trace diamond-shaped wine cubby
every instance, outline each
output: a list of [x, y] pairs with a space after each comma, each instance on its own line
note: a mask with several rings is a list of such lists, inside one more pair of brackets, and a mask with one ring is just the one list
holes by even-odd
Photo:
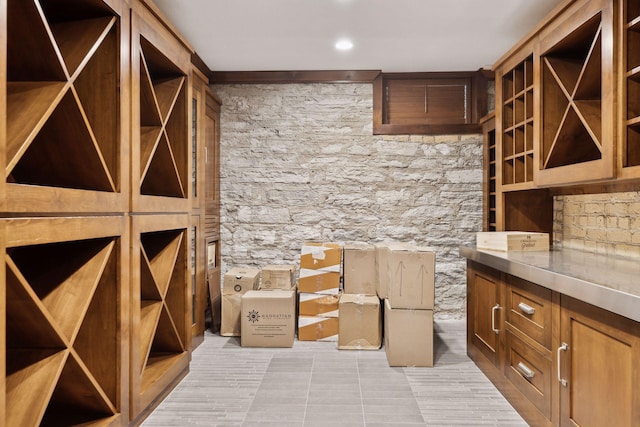
[[187, 160], [186, 156], [187, 140], [186, 75], [153, 45], [141, 36], [140, 43], [140, 146], [141, 194], [145, 195], [183, 198], [187, 197]]
[[[121, 195], [124, 186], [121, 156], [125, 152], [121, 135], [124, 131], [121, 116], [121, 88], [120, 15], [101, 0], [77, 0], [70, 9], [66, 2], [58, 0], [7, 0], [7, 124], [5, 178], [7, 189], [6, 211], [104, 211], [106, 206], [116, 210], [126, 198]], [[77, 191], [89, 191], [100, 195]]]
[[603, 41], [613, 37], [613, 8], [611, 2], [593, 0], [574, 17], [571, 30], [565, 33], [550, 32], [549, 40], [544, 40], [540, 60], [541, 98], [541, 132], [538, 162], [539, 174], [536, 183], [542, 185], [570, 183], [613, 177], [615, 156], [613, 133], [613, 119], [615, 115], [613, 97], [615, 83], [613, 79], [603, 77], [614, 70], [612, 49], [604, 49]]
[[133, 415], [143, 409], [151, 402], [181, 373], [188, 367], [188, 354], [190, 325], [187, 320], [190, 310], [190, 276], [187, 271], [188, 245], [188, 215], [132, 215], [132, 268], [139, 273], [133, 276], [140, 279], [133, 283], [133, 308], [134, 324], [131, 365], [132, 373], [132, 397]]
[[109, 423], [121, 419], [120, 391], [124, 384], [121, 369], [123, 335], [121, 311], [123, 260], [128, 254], [128, 238], [126, 232], [126, 220], [122, 217], [14, 219], [1, 221], [7, 232], [5, 260], [6, 298], [6, 412], [3, 416], [5, 425], [35, 426], [40, 425], [87, 425]]

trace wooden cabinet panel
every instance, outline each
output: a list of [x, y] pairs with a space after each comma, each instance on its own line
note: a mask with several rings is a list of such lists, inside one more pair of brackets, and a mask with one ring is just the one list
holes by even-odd
[[608, 0], [591, 0], [578, 3], [542, 33], [540, 39], [539, 82], [541, 101], [541, 130], [538, 151], [538, 162], [534, 178], [537, 185], [546, 186], [615, 178], [615, 121], [616, 115], [614, 99], [615, 89], [615, 76], [613, 40], [616, 16], [615, 2]]
[[558, 352], [560, 360], [559, 378], [566, 381], [560, 391], [561, 407], [561, 425], [598, 426], [606, 425], [625, 426], [640, 426], [640, 368], [640, 324], [568, 297], [563, 296], [561, 301], [562, 311], [560, 338], [567, 348]]
[[493, 364], [498, 366], [500, 362], [500, 345], [499, 334], [501, 327], [501, 311], [499, 302], [502, 284], [500, 272], [469, 261], [467, 267], [467, 280], [468, 292], [467, 314], [468, 322], [467, 339], [470, 344], [479, 351]]
[[506, 321], [510, 326], [514, 327], [546, 348], [551, 351], [552, 329], [552, 303], [550, 290], [518, 278], [513, 276], [507, 276], [506, 281], [508, 283], [505, 308], [506, 314]]
[[552, 378], [553, 372], [551, 359], [548, 354], [546, 355], [538, 351], [523, 340], [519, 338], [510, 331], [506, 329], [506, 357], [504, 374], [521, 393], [526, 396], [547, 419], [551, 419]]

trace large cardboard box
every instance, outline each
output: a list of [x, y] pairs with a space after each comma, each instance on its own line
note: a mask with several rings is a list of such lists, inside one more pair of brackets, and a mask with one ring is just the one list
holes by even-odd
[[381, 346], [382, 334], [381, 309], [380, 300], [376, 295], [368, 295], [342, 294], [340, 298], [339, 307], [339, 314], [340, 320], [339, 324], [338, 349], [378, 350]]
[[376, 250], [375, 246], [364, 243], [352, 243], [344, 246], [343, 257], [343, 287], [344, 293], [351, 294], [357, 294], [376, 295], [376, 289], [378, 278], [376, 267]]
[[404, 366], [433, 367], [433, 310], [399, 309], [390, 307], [389, 300], [385, 300], [384, 309], [384, 346], [389, 366]]
[[222, 293], [227, 295], [238, 294], [243, 294], [250, 290], [257, 290], [259, 286], [260, 274], [260, 269], [239, 267], [232, 267], [224, 276]]
[[387, 298], [393, 308], [433, 310], [434, 306], [435, 290], [435, 251], [430, 248], [406, 245], [391, 245], [389, 249], [388, 270], [389, 277]]
[[223, 336], [240, 336], [241, 330], [240, 318], [241, 308], [241, 298], [243, 294], [250, 290], [256, 290], [259, 284], [260, 270], [253, 268], [248, 268], [234, 267], [224, 274], [221, 304], [222, 311], [220, 333]]
[[241, 303], [242, 293], [238, 293], [234, 294], [221, 294], [221, 317], [220, 334], [223, 336], [240, 336], [241, 332], [241, 325], [240, 321], [241, 309]]
[[246, 347], [292, 347], [294, 342], [296, 318], [295, 308], [296, 294], [295, 290], [262, 290], [258, 291], [249, 291], [242, 296], [241, 327], [241, 346]]
[[298, 316], [298, 339], [301, 341], [331, 341], [335, 342], [338, 340], [339, 324], [339, 317], [302, 316]]
[[301, 249], [300, 268], [298, 283], [299, 292], [316, 293], [335, 293], [339, 290], [340, 286], [342, 259], [342, 245], [335, 243], [304, 243]]
[[338, 317], [340, 295], [338, 294], [333, 295], [331, 294], [305, 293], [301, 292], [299, 294], [299, 310], [297, 314], [307, 316]]
[[291, 290], [295, 285], [295, 278], [294, 280], [295, 269], [295, 265], [267, 265], [262, 268], [260, 289], [274, 289]]

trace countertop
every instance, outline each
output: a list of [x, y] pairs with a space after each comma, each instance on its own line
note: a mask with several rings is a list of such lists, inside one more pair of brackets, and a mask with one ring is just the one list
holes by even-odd
[[629, 258], [592, 253], [573, 249], [552, 249], [548, 251], [522, 252], [508, 252], [479, 250], [473, 246], [461, 246], [459, 250], [461, 256], [550, 289], [631, 319], [640, 322], [640, 259]]

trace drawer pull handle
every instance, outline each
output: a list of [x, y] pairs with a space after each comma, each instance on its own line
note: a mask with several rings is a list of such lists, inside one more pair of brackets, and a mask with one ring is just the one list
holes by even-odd
[[523, 363], [519, 362], [517, 366], [517, 368], [523, 376], [527, 379], [532, 379], [536, 373], [528, 367]]
[[518, 305], [518, 308], [524, 313], [528, 315], [533, 315], [535, 312], [535, 308], [532, 307], [522, 302], [521, 301]]
[[495, 314], [496, 310], [500, 309], [500, 304], [496, 304], [492, 309], [491, 324], [492, 329], [495, 334], [499, 334], [499, 329], [496, 329], [495, 324]]
[[563, 379], [561, 373], [561, 353], [562, 351], [566, 351], [568, 350], [568, 346], [566, 343], [562, 343], [560, 347], [557, 350], [557, 371], [558, 381], [563, 385], [561, 386], [567, 387], [568, 382], [566, 381], [568, 380]]

